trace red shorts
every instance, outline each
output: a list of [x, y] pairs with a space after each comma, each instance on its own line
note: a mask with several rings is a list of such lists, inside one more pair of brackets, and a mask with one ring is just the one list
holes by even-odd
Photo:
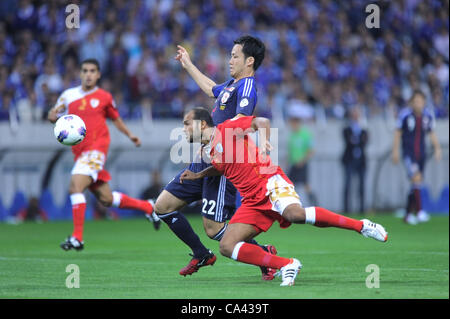
[[302, 205], [299, 197], [294, 188], [293, 183], [283, 174], [278, 174], [269, 178], [265, 186], [267, 193], [258, 200], [253, 200], [249, 201], [243, 200], [242, 204], [231, 219], [229, 223], [242, 223], [252, 225], [258, 232], [262, 231], [266, 232], [272, 225], [276, 221], [280, 222], [280, 228], [287, 228], [292, 224], [281, 216], [288, 205], [295, 204]]
[[255, 229], [260, 232], [262, 231], [266, 232], [272, 225], [276, 221], [280, 222], [280, 228], [287, 228], [292, 224], [285, 219], [277, 212], [272, 210], [272, 204], [269, 199], [269, 197], [265, 197], [267, 199], [257, 206], [249, 205], [242, 204], [237, 210], [229, 222], [229, 224], [238, 223], [248, 224], [254, 226]]
[[91, 190], [95, 189], [102, 184], [110, 181], [111, 177], [108, 171], [104, 169], [106, 158], [105, 154], [103, 152], [96, 150], [89, 150], [84, 152], [80, 155], [76, 157], [74, 166], [71, 173], [73, 175], [77, 175], [75, 174], [90, 176], [94, 182], [89, 188]]
[[104, 183], [108, 183], [111, 179], [111, 177], [108, 171], [104, 169], [98, 172], [98, 174], [97, 181], [90, 185], [89, 188], [90, 190], [94, 190], [102, 184]]

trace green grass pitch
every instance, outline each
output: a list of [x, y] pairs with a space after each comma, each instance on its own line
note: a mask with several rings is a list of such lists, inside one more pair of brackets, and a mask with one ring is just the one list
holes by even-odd
[[[383, 243], [365, 238], [355, 232], [332, 228], [318, 228], [308, 225], [294, 225], [282, 231], [276, 222], [269, 231], [256, 238], [261, 243], [271, 243], [277, 247], [279, 255], [298, 258], [304, 264], [294, 287], [280, 287], [279, 277], [269, 282], [262, 281], [259, 268], [227, 259], [219, 254], [218, 243], [207, 238], [202, 228], [200, 217], [188, 217], [204, 244], [218, 254], [217, 263], [212, 267], [204, 267], [192, 276], [182, 277], [177, 272], [190, 261], [189, 249], [174, 236], [164, 223], [158, 232], [144, 218], [113, 221], [88, 221], [85, 225], [85, 249], [81, 252], [60, 250], [59, 244], [72, 230], [71, 221], [41, 224], [27, 223], [19, 225], [0, 224], [0, 298], [93, 298], [220, 299], [225, 298], [276, 299], [343, 298], [347, 299], [396, 298], [449, 298], [449, 216], [433, 216], [430, 222], [414, 226], [405, 225], [400, 219], [384, 215], [370, 217], [385, 226], [389, 233], [389, 242]], [[80, 288], [66, 288], [66, 278], [71, 274], [65, 271], [68, 264], [78, 264], [80, 272]], [[366, 288], [366, 277], [372, 274], [365, 270], [370, 263], [379, 266], [379, 288]]]

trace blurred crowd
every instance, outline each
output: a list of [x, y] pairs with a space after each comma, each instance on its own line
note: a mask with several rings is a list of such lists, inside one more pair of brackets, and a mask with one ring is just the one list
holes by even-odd
[[[20, 122], [41, 121], [64, 89], [79, 85], [79, 62], [86, 58], [96, 58], [100, 62], [102, 74], [101, 86], [112, 93], [121, 114], [126, 119], [152, 119], [181, 117], [185, 108], [196, 105], [211, 106], [214, 102], [206, 97], [174, 58], [177, 44], [185, 45], [197, 67], [217, 83], [222, 83], [229, 79], [228, 62], [234, 39], [246, 33], [259, 37], [266, 45], [266, 58], [256, 74], [258, 91], [257, 113], [269, 117], [285, 116], [290, 108], [295, 108], [305, 119], [343, 119], [349, 109], [358, 105], [366, 118], [393, 118], [400, 108], [404, 107], [413, 90], [420, 88], [426, 93], [428, 107], [434, 110], [436, 117], [448, 118], [449, 106], [449, 0], [429, 0], [367, 1], [357, 0], [341, 1], [319, 0], [213, 0], [203, 1], [181, 0], [154, 0], [132, 1], [115, 0], [69, 1], [80, 7], [80, 28], [66, 28], [66, 8], [68, 1], [1, 0], [0, 5], [0, 119]], [[380, 28], [366, 28], [366, 7], [369, 3], [376, 3], [380, 8]]]

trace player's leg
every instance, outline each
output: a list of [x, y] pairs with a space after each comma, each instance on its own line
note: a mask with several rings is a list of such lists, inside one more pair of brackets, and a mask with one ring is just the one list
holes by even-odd
[[[187, 202], [179, 198], [167, 190], [163, 190], [156, 200], [154, 208], [160, 219], [164, 221], [175, 235], [187, 245], [191, 248], [193, 257], [187, 266], [180, 269], [180, 274], [184, 276], [189, 275], [197, 271], [200, 267], [214, 264], [216, 257], [212, 252], [203, 245], [198, 236], [194, 231], [185, 216], [178, 211], [185, 206], [186, 206]], [[169, 189], [174, 190], [171, 186]]]
[[287, 204], [282, 213], [282, 217], [291, 223], [302, 224], [310, 224], [317, 227], [333, 227], [351, 230], [353, 230], [360, 233], [366, 237], [370, 237], [383, 242], [387, 241], [387, 233], [382, 226], [371, 222], [368, 219], [358, 220], [338, 214], [321, 207], [308, 207], [304, 208], [298, 203], [287, 203]]
[[[236, 195], [237, 190], [236, 189], [231, 182], [226, 179], [225, 176], [218, 176], [205, 178], [203, 184], [203, 190], [202, 209], [201, 213], [203, 218], [203, 224], [206, 234], [212, 239], [219, 241], [221, 240], [226, 231], [228, 226], [227, 221], [231, 219], [235, 211]], [[256, 245], [268, 252], [274, 254], [278, 253], [276, 249], [273, 245], [259, 245], [254, 238], [250, 238], [247, 243]], [[263, 280], [272, 280], [276, 271], [275, 269], [269, 269], [265, 267], [261, 267], [262, 276]]]
[[256, 226], [242, 223], [232, 223], [229, 226], [225, 234], [220, 243], [220, 250], [221, 254], [234, 260], [245, 263], [272, 269], [281, 269], [282, 281], [282, 286], [293, 285], [298, 272], [302, 266], [298, 260], [293, 258], [286, 258], [269, 253], [257, 245], [247, 243], [261, 232]]
[[61, 245], [64, 250], [75, 249], [81, 250], [84, 246], [83, 239], [84, 225], [86, 205], [86, 199], [83, 193], [86, 188], [92, 186], [99, 179], [106, 181], [110, 179], [109, 172], [102, 170], [105, 162], [105, 157], [103, 153], [96, 150], [88, 150], [90, 151], [83, 152], [77, 159], [71, 172], [71, 180], [69, 190], [72, 207], [74, 230], [71, 237], [70, 235]]
[[359, 168], [358, 166], [359, 189], [359, 211], [362, 215], [365, 211], [365, 167], [362, 165], [361, 164]]
[[414, 160], [410, 157], [406, 156], [404, 159], [404, 164], [406, 168], [410, 181], [410, 189], [407, 196], [406, 210], [406, 214], [404, 220], [408, 224], [415, 225], [419, 222], [417, 217], [421, 209], [421, 198], [422, 176], [423, 162], [418, 162]]
[[139, 210], [145, 213], [146, 218], [150, 221], [154, 223], [155, 229], [159, 229], [160, 221], [159, 217], [157, 215], [154, 211], [153, 204], [152, 206], [153, 200], [143, 200], [131, 197], [121, 192], [115, 191], [111, 191], [111, 197], [108, 196], [106, 203], [109, 204], [107, 207], [111, 206], [123, 209], [130, 209]]
[[[203, 224], [206, 234], [212, 239], [220, 242], [228, 228], [228, 222], [217, 222], [207, 218], [203, 216]], [[276, 255], [277, 253], [275, 246], [271, 245], [260, 245], [253, 237], [246, 242], [257, 246], [269, 253]], [[261, 266], [260, 268], [262, 273], [262, 280], [273, 280], [276, 269], [269, 268]]]
[[269, 195], [272, 211], [277, 212], [285, 220], [291, 223], [301, 224], [305, 223], [313, 225], [317, 227], [334, 227], [352, 230], [360, 233], [366, 237], [370, 237], [383, 242], [387, 240], [387, 233], [382, 226], [365, 219], [363, 220], [358, 220], [334, 213], [324, 208], [315, 206], [303, 208], [301, 201], [293, 186], [281, 175], [276, 175], [270, 178], [266, 187], [269, 191]]
[[308, 162], [301, 167], [299, 175], [299, 182], [304, 185], [304, 188], [306, 193], [308, 197], [309, 203], [312, 206], [317, 206], [318, 202], [316, 197], [310, 186], [308, 176], [308, 168], [309, 170]]
[[429, 215], [423, 208], [422, 203], [422, 199], [423, 177], [423, 166], [422, 166], [419, 171], [414, 175], [412, 180], [413, 190], [415, 200], [415, 204], [416, 218], [418, 223], [426, 222], [430, 220], [430, 216]]
[[71, 176], [69, 191], [72, 209], [73, 223], [73, 230], [72, 235], [67, 238], [61, 245], [61, 248], [65, 250], [75, 249], [78, 250], [82, 250], [84, 246], [83, 238], [84, 230], [84, 226], [86, 206], [86, 199], [83, 193], [85, 189], [91, 185], [93, 181], [92, 176], [77, 174]]
[[344, 200], [344, 211], [348, 213], [350, 212], [349, 199], [351, 186], [352, 174], [352, 168], [350, 163], [345, 163], [344, 172], [344, 192], [343, 190], [344, 196], [343, 194]]

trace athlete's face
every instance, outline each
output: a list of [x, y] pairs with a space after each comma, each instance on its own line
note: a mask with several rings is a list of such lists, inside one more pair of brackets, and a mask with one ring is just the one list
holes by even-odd
[[230, 73], [231, 77], [236, 78], [237, 78], [243, 73], [246, 68], [251, 67], [252, 67], [252, 63], [254, 59], [253, 57], [248, 57], [246, 60], [244, 54], [242, 50], [243, 46], [239, 44], [235, 44], [232, 49], [231, 53], [231, 57], [229, 61]]
[[100, 78], [101, 75], [100, 72], [95, 64], [88, 63], [84, 63], [81, 68], [80, 76], [81, 80], [82, 86], [86, 88], [91, 88], [95, 86]]
[[413, 111], [417, 114], [421, 114], [425, 106], [426, 102], [423, 96], [419, 94], [417, 94], [412, 98], [411, 103], [411, 104]]
[[183, 122], [184, 126], [183, 130], [186, 135], [186, 138], [189, 143], [193, 143], [194, 141], [194, 135], [197, 136], [201, 136], [201, 121], [197, 120], [194, 120], [194, 113], [195, 112], [191, 111], [184, 116]]

